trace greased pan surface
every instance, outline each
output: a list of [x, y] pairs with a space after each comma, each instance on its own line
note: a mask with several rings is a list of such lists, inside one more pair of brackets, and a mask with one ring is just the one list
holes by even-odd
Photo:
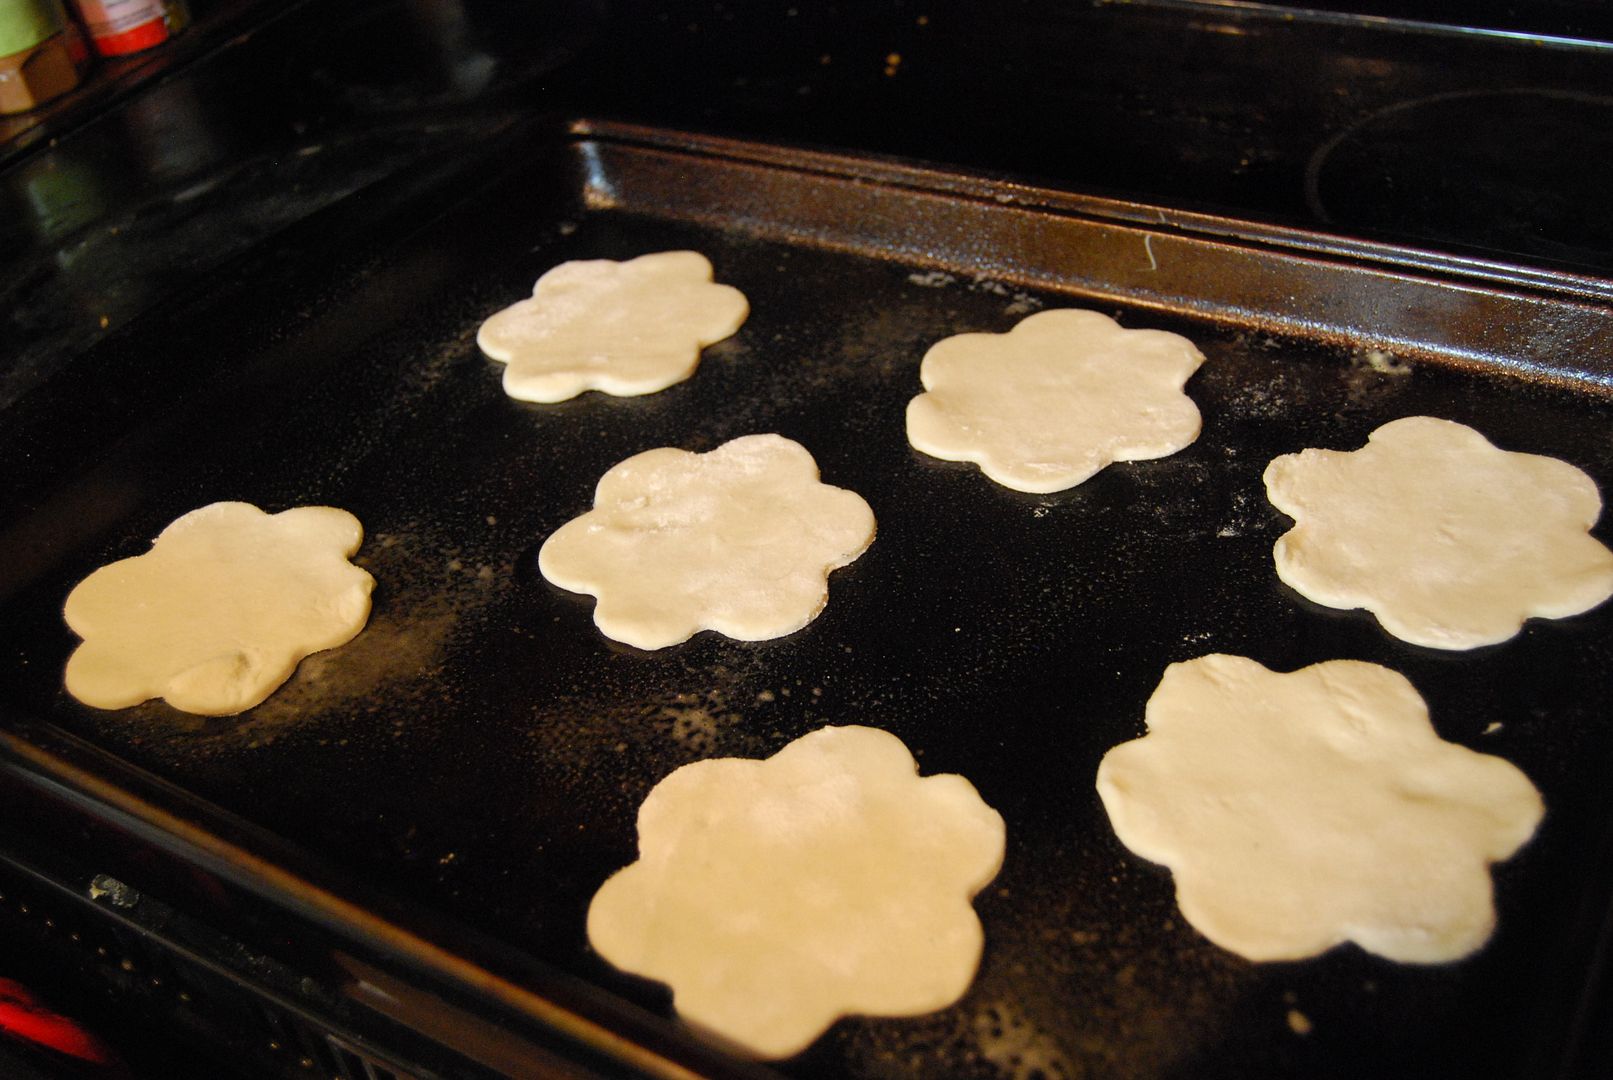
[[[1368, 616], [1312, 606], [1276, 582], [1269, 548], [1288, 523], [1267, 504], [1259, 476], [1270, 457], [1310, 446], [1353, 449], [1387, 420], [1424, 412], [1474, 425], [1500, 446], [1568, 459], [1613, 491], [1608, 316], [1594, 281], [1487, 284], [1473, 268], [1408, 264], [1405, 253], [1333, 250], [1133, 220], [1139, 208], [1088, 201], [1065, 207], [1016, 185], [738, 144], [607, 129], [533, 138], [480, 188], [444, 190], [435, 220], [334, 234], [329, 258], [301, 257], [284, 303], [245, 276], [189, 298], [179, 317], [136, 325], [15, 410], [6, 450], [41, 467], [7, 486], [3, 701], [8, 724], [56, 725], [375, 885], [399, 904], [436, 914], [658, 1013], [668, 1011], [663, 990], [612, 970], [586, 947], [583, 913], [600, 881], [634, 857], [634, 812], [652, 785], [682, 763], [717, 755], [763, 756], [822, 724], [869, 723], [899, 735], [929, 772], [962, 772], [1008, 822], [1006, 865], [976, 903], [988, 940], [978, 980], [958, 1006], [924, 1018], [844, 1020], [781, 1073], [800, 1076], [1526, 1076], [1564, 1064], [1613, 887], [1607, 864], [1613, 607], [1527, 629], [1504, 646], [1446, 655], [1395, 642]], [[1141, 733], [1143, 705], [1167, 664], [1223, 650], [1284, 670], [1339, 657], [1387, 664], [1415, 683], [1445, 738], [1512, 760], [1541, 788], [1549, 813], [1533, 844], [1495, 872], [1500, 927], [1486, 950], [1454, 966], [1398, 967], [1347, 947], [1303, 963], [1252, 965], [1207, 943], [1179, 919], [1167, 873], [1132, 856], [1113, 838], [1092, 783], [1103, 752]], [[875, 510], [879, 535], [866, 556], [831, 577], [828, 609], [799, 634], [751, 645], [707, 634], [652, 655], [611, 644], [591, 626], [592, 601], [549, 587], [535, 571], [540, 541], [589, 506], [597, 478], [617, 460], [659, 445], [698, 450], [766, 430], [801, 441], [830, 483], [858, 491]], [[75, 640], [59, 620], [65, 592], [98, 564], [138, 553], [176, 515], [215, 499], [343, 506], [365, 523], [361, 561], [378, 580], [370, 626], [349, 646], [309, 659], [270, 701], [240, 718], [194, 719], [157, 704], [101, 714], [65, 697], [59, 674]], [[1026, 312], [1081, 305], [1189, 336], [1209, 358], [1187, 387], [1205, 421], [1195, 444], [1161, 461], [1119, 464], [1067, 493], [1024, 496], [908, 448], [901, 420], [926, 347], [951, 333], [1007, 330]], [[535, 406], [510, 401], [473, 341], [477, 325], [562, 259], [630, 256], [674, 247], [701, 250], [753, 308], [738, 335], [707, 350], [695, 378], [653, 396]]]

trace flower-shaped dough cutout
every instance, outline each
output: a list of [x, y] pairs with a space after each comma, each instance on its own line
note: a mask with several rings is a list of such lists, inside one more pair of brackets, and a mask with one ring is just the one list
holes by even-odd
[[1366, 608], [1391, 635], [1416, 644], [1440, 649], [1469, 649], [1514, 637], [1528, 616], [1559, 618], [1579, 614], [1613, 596], [1613, 553], [1588, 533], [1600, 515], [1601, 501], [1595, 483], [1577, 467], [1553, 458], [1498, 449], [1472, 427], [1431, 417], [1414, 415], [1377, 428], [1363, 448], [1352, 453], [1312, 449], [1274, 459], [1263, 473], [1269, 501], [1297, 524], [1275, 542], [1274, 557], [1279, 579], [1313, 602], [1336, 608]]
[[1117, 835], [1130, 850], [1173, 871], [1178, 904], [1188, 922], [1216, 944], [1254, 961], [1293, 960], [1315, 955], [1347, 940], [1393, 961], [1431, 963], [1459, 959], [1484, 945], [1495, 923], [1489, 864], [1508, 858], [1530, 838], [1544, 811], [1540, 796], [1526, 777], [1507, 761], [1440, 740], [1414, 687], [1395, 671], [1359, 661], [1330, 661], [1282, 675], [1240, 656], [1211, 655], [1169, 666], [1146, 707], [1147, 735], [1109, 750], [1098, 769], [1097, 788]]
[[1005, 334], [971, 333], [949, 337], [932, 346], [920, 365], [924, 392], [909, 402], [906, 419], [909, 442], [918, 451], [946, 460], [974, 462], [995, 482], [1022, 492], [1050, 493], [1078, 485], [1112, 462], [1162, 457], [1183, 449], [1197, 437], [1201, 425], [1198, 409], [1182, 389], [1205, 358], [1189, 340], [1167, 331], [1124, 329], [1102, 313], [1058, 308], [1030, 315]]
[[592, 388], [620, 397], [654, 393], [693, 375], [703, 347], [730, 337], [746, 319], [749, 310], [745, 295], [731, 286], [714, 284], [711, 262], [695, 251], [673, 251], [651, 254], [621, 262], [601, 259], [564, 262], [539, 277], [531, 297], [498, 312], [481, 324], [476, 341], [486, 355], [507, 365], [502, 380], [506, 394], [519, 400], [546, 403], [562, 402]]
[[818, 615], [828, 600], [828, 573], [857, 559], [872, 542], [876, 525], [870, 507], [858, 494], [821, 483], [815, 459], [800, 444], [773, 433], [740, 437], [702, 455], [670, 447], [651, 450], [617, 463], [598, 482], [593, 509], [559, 528], [539, 549], [541, 575], [559, 587], [596, 596], [595, 624], [608, 637], [646, 650], [679, 643], [706, 628], [739, 640], [766, 640], [798, 631]]
[[257, 706], [282, 684], [305, 655], [345, 644], [363, 628], [369, 614], [373, 577], [347, 560], [361, 546], [362, 528], [352, 513], [329, 507], [299, 507], [271, 515], [245, 502], [219, 502], [188, 512], [163, 529], [149, 552], [101, 567], [78, 584], [67, 597], [63, 616], [83, 641], [66, 663], [65, 681], [68, 692], [85, 704], [104, 709], [124, 708], [158, 696], [179, 710], [204, 715], [229, 715]]
[[979, 964], [984, 934], [970, 901], [998, 873], [1005, 848], [1005, 823], [967, 780], [955, 773], [919, 778], [915, 760], [898, 738], [875, 728], [826, 727], [798, 739], [767, 760], [714, 759], [683, 766], [657, 784], [638, 811], [639, 859], [604, 882], [588, 909], [587, 934], [594, 949], [619, 968], [667, 983], [682, 1018], [760, 1058], [782, 1058], [801, 1051], [842, 1015], [910, 1016], [945, 1008], [964, 994]]

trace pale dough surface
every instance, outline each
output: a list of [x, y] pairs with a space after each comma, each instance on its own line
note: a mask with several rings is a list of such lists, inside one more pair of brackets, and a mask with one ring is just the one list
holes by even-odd
[[67, 662], [65, 688], [79, 701], [103, 709], [124, 708], [158, 696], [182, 711], [206, 715], [229, 715], [256, 706], [283, 683], [305, 655], [344, 644], [360, 632], [368, 617], [373, 578], [347, 560], [361, 546], [362, 528], [352, 513], [329, 507], [299, 507], [271, 515], [245, 502], [219, 502], [188, 512], [163, 530], [148, 553], [103, 566], [79, 583], [66, 599], [64, 614], [69, 627], [84, 640]]
[[1015, 490], [1044, 494], [1076, 486], [1112, 462], [1162, 457], [1187, 447], [1200, 433], [1200, 413], [1182, 388], [1205, 357], [1182, 336], [1163, 331], [1122, 329], [1113, 319], [1096, 312], [1061, 308], [1030, 315], [1005, 334], [969, 333], [941, 340], [926, 353], [919, 372], [925, 391], [909, 403], [906, 422], [909, 441], [916, 450], [942, 459], [977, 463], [990, 479]]
[[593, 388], [618, 397], [654, 393], [692, 376], [703, 347], [733, 335], [749, 314], [747, 299], [732, 286], [714, 284], [711, 262], [695, 251], [673, 251], [646, 255], [626, 261], [584, 260], [562, 263], [538, 278], [533, 296], [497, 313], [482, 323], [476, 341], [486, 355], [506, 364], [502, 386], [513, 399], [545, 403], [561, 402]]
[[701, 629], [710, 629], [739, 640], [767, 640], [800, 630], [827, 604], [829, 571], [853, 562], [871, 544], [876, 526], [871, 508], [858, 494], [821, 483], [815, 459], [800, 444], [773, 433], [740, 437], [702, 455], [670, 447], [651, 450], [617, 463], [598, 482], [593, 509], [560, 527], [539, 549], [539, 569], [545, 578], [559, 587], [596, 596], [595, 624], [608, 637], [646, 650], [679, 643]]
[[1439, 739], [1420, 696], [1403, 676], [1377, 665], [1340, 659], [1281, 675], [1241, 656], [1211, 655], [1169, 666], [1146, 708], [1147, 735], [1109, 750], [1098, 769], [1097, 788], [1117, 835], [1130, 850], [1173, 871], [1179, 907], [1188, 922], [1216, 944], [1254, 961], [1309, 958], [1347, 940], [1394, 961], [1426, 963], [1454, 960], [1479, 949], [1490, 936], [1495, 920], [1489, 865], [1512, 855], [1532, 834], [1544, 811], [1540, 795], [1511, 763]]
[[1529, 616], [1560, 618], [1580, 613], [1613, 596], [1613, 553], [1588, 533], [1600, 515], [1601, 501], [1595, 483], [1580, 469], [1551, 457], [1499, 450], [1472, 427], [1419, 415], [1378, 427], [1361, 450], [1347, 452], [1312, 449], [1274, 459], [1263, 474], [1269, 500], [1297, 523], [1275, 543], [1274, 556], [1278, 577], [1311, 601], [1335, 608], [1367, 608], [1393, 636], [1419, 645], [1445, 649], [1466, 649], [1501, 642], [1515, 635]]
[[983, 931], [970, 902], [1000, 869], [1005, 845], [1004, 821], [962, 776], [950, 774], [920, 778], [912, 755], [897, 737], [867, 726], [828, 727], [799, 738], [767, 760], [714, 759], [683, 766], [656, 785], [638, 811], [639, 859], [607, 880], [589, 906], [587, 929], [590, 942], [606, 959], [622, 969], [670, 984], [681, 1017], [761, 1058], [782, 1058], [803, 1050], [842, 1014], [912, 1016], [946, 1007], [960, 998], [974, 977], [983, 948]]

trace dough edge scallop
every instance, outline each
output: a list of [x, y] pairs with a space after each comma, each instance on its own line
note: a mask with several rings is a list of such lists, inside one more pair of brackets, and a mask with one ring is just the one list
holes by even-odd
[[973, 462], [994, 482], [1021, 492], [1044, 494], [1073, 488], [1113, 462], [1157, 458], [1180, 451], [1197, 439], [1202, 423], [1197, 407], [1183, 388], [1205, 359], [1195, 345], [1182, 336], [1161, 330], [1125, 329], [1105, 314], [1081, 309], [1051, 309], [1028, 316], [1004, 334], [966, 333], [944, 339], [927, 350], [919, 370], [925, 391], [910, 401], [906, 414], [907, 439], [917, 451], [945, 460]]
[[163, 529], [148, 552], [105, 565], [78, 583], [65, 600], [64, 619], [83, 640], [68, 660], [63, 680], [70, 695], [93, 707], [119, 710], [159, 696], [177, 709], [201, 715], [232, 715], [258, 705], [286, 681], [305, 656], [350, 642], [367, 623], [374, 578], [347, 560], [362, 544], [362, 526], [353, 514], [332, 507], [304, 506], [269, 514], [246, 502], [216, 502], [188, 512]]
[[1285, 674], [1243, 657], [1214, 654], [1169, 666], [1146, 707], [1147, 735], [1110, 749], [1099, 766], [1096, 787], [1118, 837], [1133, 853], [1171, 869], [1183, 917], [1214, 943], [1255, 962], [1306, 959], [1349, 940], [1386, 958], [1411, 964], [1454, 961], [1484, 946], [1495, 924], [1490, 865], [1511, 857], [1533, 834], [1545, 810], [1538, 792], [1523, 773], [1505, 760], [1444, 741], [1435, 732], [1421, 697], [1403, 675], [1360, 661], [1330, 660]]
[[841, 1015], [914, 1016], [950, 1006], [964, 994], [978, 970], [985, 935], [971, 901], [1000, 870], [1005, 846], [1004, 819], [958, 774], [919, 777], [913, 756], [895, 735], [864, 726], [825, 727], [801, 737], [766, 759], [717, 758], [686, 765], [664, 778], [646, 797], [638, 814], [639, 858], [604, 882], [590, 906], [586, 925], [590, 944], [615, 967], [670, 984], [679, 1016], [694, 1027], [756, 1058], [779, 1059], [801, 1052]]
[[743, 641], [768, 640], [796, 632], [814, 620], [828, 603], [830, 573], [858, 559], [872, 543], [877, 528], [871, 507], [855, 492], [822, 483], [815, 460], [802, 445], [777, 434], [744, 435], [702, 454], [669, 447], [645, 451], [612, 466], [598, 482], [593, 508], [561, 526], [540, 547], [538, 563], [542, 577], [560, 588], [596, 596], [594, 623], [608, 638], [649, 651], [677, 644], [706, 629]]
[[1582, 613], [1613, 597], [1613, 552], [1589, 534], [1602, 509], [1595, 482], [1578, 467], [1548, 456], [1499, 449], [1472, 427], [1428, 416], [1412, 416], [1379, 426], [1360, 449], [1349, 451], [1311, 449], [1274, 458], [1262, 476], [1270, 502], [1296, 522], [1274, 545], [1273, 560], [1279, 579], [1306, 598], [1327, 607], [1368, 609], [1390, 635], [1429, 648], [1462, 650], [1497, 644], [1516, 636], [1528, 618], [1564, 618]]
[[714, 283], [714, 270], [708, 258], [695, 251], [666, 251], [618, 262], [610, 259], [574, 260], [556, 265], [537, 279], [532, 296], [497, 312], [480, 324], [477, 345], [488, 357], [506, 365], [501, 382], [508, 396], [519, 400], [553, 405], [594, 389], [613, 396], [638, 396], [657, 392], [693, 376], [704, 348], [733, 335], [749, 316], [748, 300], [736, 287]]

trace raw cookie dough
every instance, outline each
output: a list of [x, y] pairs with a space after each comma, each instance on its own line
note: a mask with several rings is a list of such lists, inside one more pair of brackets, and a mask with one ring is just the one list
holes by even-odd
[[639, 859], [604, 882], [588, 909], [587, 934], [594, 949], [619, 968], [671, 984], [676, 1009], [684, 1019], [764, 1059], [799, 1053], [842, 1015], [914, 1016], [951, 1005], [965, 992], [979, 964], [984, 934], [970, 901], [998, 873], [1005, 848], [1005, 823], [964, 777], [950, 774], [919, 778], [913, 757], [897, 737], [870, 727], [827, 727], [804, 736], [766, 760], [714, 759], [683, 766], [657, 784], [638, 811]]
[[638, 454], [610, 468], [597, 485], [594, 509], [560, 527], [539, 549], [539, 568], [544, 577], [561, 588], [597, 596], [595, 623], [606, 636], [643, 649], [657, 649], [683, 641], [699, 630], [710, 629], [739, 640], [767, 640], [800, 630], [825, 607], [828, 573], [857, 559], [872, 542], [876, 526], [869, 505], [854, 492], [822, 484], [814, 458], [801, 445], [774, 433], [740, 437], [702, 455], [667, 447]]
[[1149, 459], [1169, 455], [1189, 445], [1200, 432], [1199, 412], [1182, 388], [1205, 358], [1187, 339], [1165, 331], [1121, 329], [1112, 318], [1090, 311], [1063, 309], [1031, 314], [1006, 334], [972, 333], [946, 338], [929, 349], [920, 366], [924, 392], [909, 402], [906, 419], [909, 442], [918, 451], [947, 460], [976, 462], [993, 481], [1022, 492], [1047, 493], [1074, 487], [1114, 461]]
[[1339, 659], [1281, 675], [1241, 656], [1211, 655], [1169, 666], [1146, 708], [1147, 736], [1109, 750], [1098, 769], [1097, 788], [1117, 835], [1130, 851], [1172, 869], [1179, 907], [1188, 922], [1216, 944], [1254, 961], [1293, 960], [1315, 955], [1347, 940], [1394, 961], [1429, 963], [1455, 960], [1483, 946], [1495, 922], [1489, 864], [1509, 857], [1530, 838], [1544, 811], [1540, 795], [1511, 763], [1440, 740], [1417, 693], [1403, 676], [1377, 665]]
[[533, 296], [495, 314], [482, 324], [476, 341], [486, 356], [507, 364], [502, 381], [507, 395], [520, 400], [548, 403], [563, 401], [592, 388], [620, 397], [653, 393], [691, 377], [698, 363], [701, 348], [733, 335], [749, 314], [746, 298], [732, 286], [713, 284], [713, 269], [707, 258], [691, 250], [650, 254], [622, 262], [607, 260], [568, 261], [551, 269], [536, 281]]
[[79, 583], [66, 599], [64, 614], [69, 627], [84, 640], [67, 662], [65, 680], [68, 693], [86, 704], [103, 709], [121, 709], [160, 695], [178, 710], [205, 715], [231, 715], [258, 705], [288, 678], [304, 655], [345, 644], [363, 628], [369, 612], [373, 577], [346, 560], [361, 546], [362, 528], [352, 513], [328, 507], [300, 507], [270, 515], [245, 502], [218, 502], [187, 513], [163, 530], [148, 553], [103, 566]]
[[1613, 596], [1613, 552], [1587, 533], [1599, 517], [1601, 502], [1594, 482], [1578, 468], [1550, 457], [1498, 450], [1472, 427], [1419, 415], [1398, 420], [1374, 430], [1364, 448], [1350, 453], [1312, 449], [1274, 459], [1263, 473], [1269, 499], [1277, 509], [1295, 519], [1296, 526], [1277, 540], [1273, 554], [1279, 578], [1311, 601], [1335, 608], [1368, 608], [1391, 635], [1419, 645], [1445, 649], [1466, 649], [1501, 642], [1515, 635], [1529, 616], [1560, 618], [1580, 613]]

